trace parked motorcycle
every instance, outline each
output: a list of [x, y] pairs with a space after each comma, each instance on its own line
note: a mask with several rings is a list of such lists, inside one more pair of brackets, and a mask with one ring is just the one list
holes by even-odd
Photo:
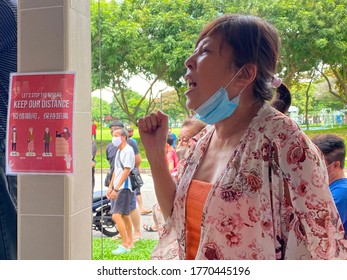
[[110, 201], [106, 196], [107, 190], [102, 190], [104, 191], [100, 191], [94, 192], [93, 197], [93, 204], [92, 208], [93, 214], [93, 222], [92, 226], [93, 230], [95, 230], [99, 231], [105, 235], [109, 237], [115, 236], [119, 233], [112, 219], [112, 214], [110, 213], [111, 207]]

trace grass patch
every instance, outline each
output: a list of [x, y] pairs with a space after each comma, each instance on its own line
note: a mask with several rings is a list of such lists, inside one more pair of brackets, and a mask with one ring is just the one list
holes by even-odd
[[93, 237], [93, 242], [92, 246], [93, 250], [93, 260], [150, 260], [150, 256], [152, 252], [158, 241], [150, 239], [144, 239], [139, 241], [134, 244], [134, 248], [128, 253], [117, 255], [112, 255], [112, 250], [115, 250], [120, 243], [120, 240], [114, 241], [110, 238]]
[[347, 144], [347, 126], [340, 126], [342, 127], [338, 127], [326, 129], [308, 130], [304, 130], [305, 133], [311, 138], [312, 138], [317, 135], [326, 134], [334, 134], [340, 137], [344, 140], [345, 144]]

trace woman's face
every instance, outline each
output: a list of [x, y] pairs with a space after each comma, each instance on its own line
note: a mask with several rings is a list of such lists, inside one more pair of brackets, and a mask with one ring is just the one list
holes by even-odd
[[[187, 70], [185, 77], [188, 83], [189, 89], [184, 93], [187, 97], [187, 102], [186, 104], [188, 109], [195, 110], [212, 96], [220, 87], [224, 87], [233, 78], [234, 72], [231, 67], [232, 55], [232, 48], [226, 43], [222, 43], [222, 35], [215, 35], [202, 39], [199, 43], [191, 56], [187, 59], [185, 63]], [[234, 93], [229, 93], [230, 98]]]

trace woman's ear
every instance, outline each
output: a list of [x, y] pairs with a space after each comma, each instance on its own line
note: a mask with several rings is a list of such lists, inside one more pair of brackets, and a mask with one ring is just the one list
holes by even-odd
[[254, 64], [245, 64], [239, 75], [240, 75], [238, 81], [242, 83], [243, 86], [246, 86], [250, 84], [255, 80], [257, 73], [257, 66]]

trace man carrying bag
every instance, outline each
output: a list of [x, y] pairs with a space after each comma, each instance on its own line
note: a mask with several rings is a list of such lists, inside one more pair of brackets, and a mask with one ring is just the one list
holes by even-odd
[[[138, 188], [142, 187], [143, 183], [142, 177], [140, 175], [139, 171], [135, 166], [130, 172], [128, 178], [129, 178], [131, 183], [131, 187], [132, 191], [134, 191]], [[121, 162], [120, 163], [122, 166], [123, 170], [125, 170]]]
[[112, 253], [117, 255], [129, 252], [132, 247], [134, 246], [132, 230], [132, 220], [130, 216], [130, 212], [137, 207], [133, 205], [134, 199], [133, 191], [131, 188], [131, 183], [128, 177], [131, 171], [135, 166], [135, 155], [133, 149], [127, 143], [127, 131], [123, 128], [115, 131], [112, 141], [113, 145], [118, 148], [114, 165], [114, 170], [110, 184], [107, 192], [107, 196], [111, 201], [111, 208], [112, 218], [117, 225], [120, 235], [121, 243]]

